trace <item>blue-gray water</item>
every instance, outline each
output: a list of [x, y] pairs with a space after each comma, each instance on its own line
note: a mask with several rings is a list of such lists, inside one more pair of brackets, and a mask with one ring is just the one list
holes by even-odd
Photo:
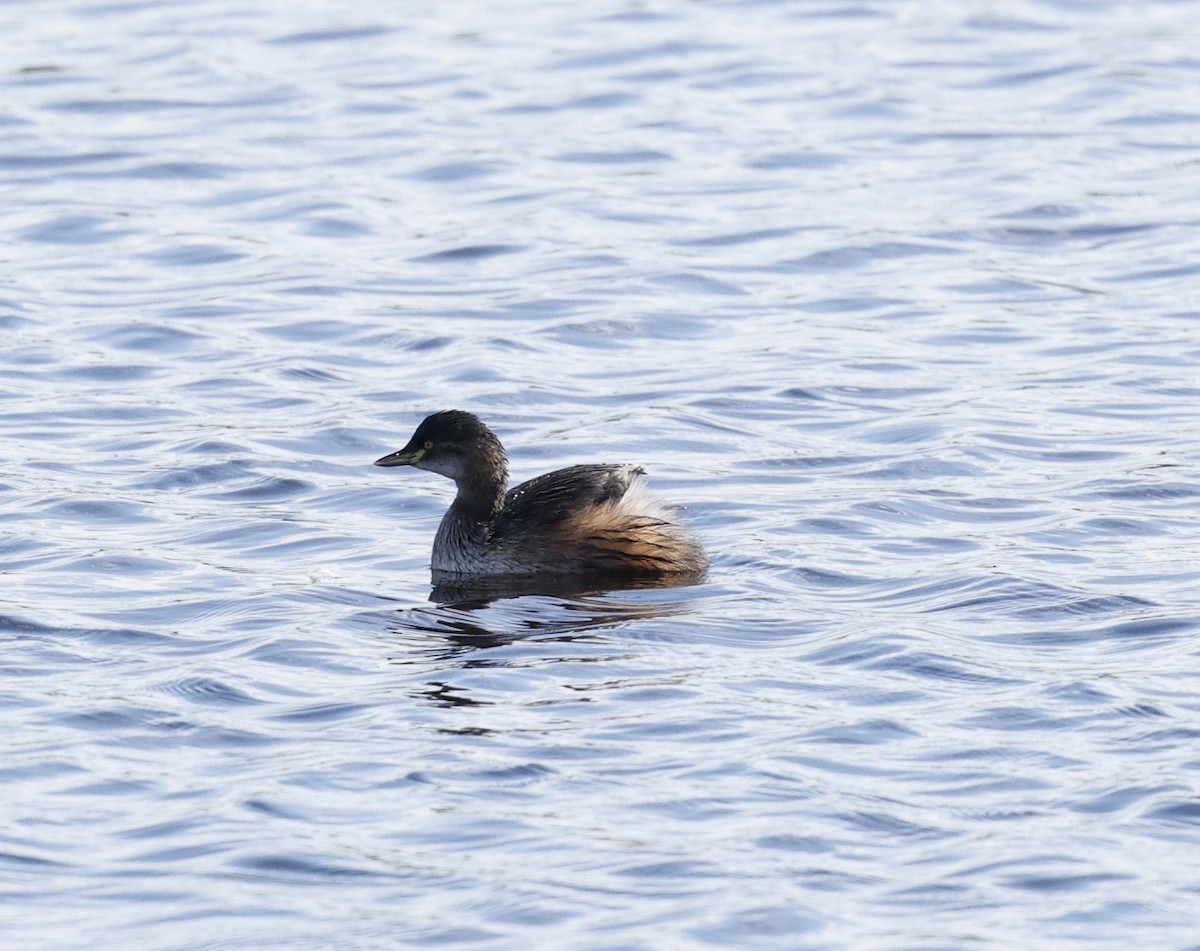
[[[44, 949], [479, 948], [1111, 949], [1200, 948], [1200, 4], [1161, 2], [439, 3], [24, 1], [0, 6], [0, 334], [0, 730], [0, 945]], [[708, 582], [691, 588], [537, 595], [447, 605], [429, 600], [428, 548], [452, 486], [426, 473], [371, 468], [431, 410], [453, 406], [480, 412], [508, 444], [518, 479], [576, 461], [636, 461], [704, 539], [715, 562]]]

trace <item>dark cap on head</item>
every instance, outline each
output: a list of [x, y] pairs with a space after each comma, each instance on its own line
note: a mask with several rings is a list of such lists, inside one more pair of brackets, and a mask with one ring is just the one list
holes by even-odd
[[421, 444], [426, 440], [431, 440], [437, 443], [467, 443], [485, 439], [497, 439], [489, 428], [474, 414], [458, 410], [445, 410], [427, 416], [417, 428], [410, 442]]

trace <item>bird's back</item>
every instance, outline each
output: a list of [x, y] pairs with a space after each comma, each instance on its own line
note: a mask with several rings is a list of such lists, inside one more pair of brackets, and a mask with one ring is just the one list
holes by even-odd
[[708, 563], [700, 546], [676, 521], [672, 512], [651, 496], [645, 488], [642, 469], [632, 465], [596, 464], [567, 467], [532, 479], [511, 489], [490, 534], [488, 547], [506, 560], [530, 565], [531, 570], [576, 573], [659, 575], [702, 572]]

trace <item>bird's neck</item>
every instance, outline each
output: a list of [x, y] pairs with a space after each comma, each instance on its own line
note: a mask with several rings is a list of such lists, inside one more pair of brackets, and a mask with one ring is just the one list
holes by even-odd
[[456, 481], [457, 493], [448, 515], [453, 513], [457, 519], [467, 522], [490, 524], [500, 513], [503, 507], [507, 480], [506, 466], [497, 468], [473, 468]]
[[503, 507], [505, 482], [502, 473], [500, 478], [494, 477], [473, 482], [466, 478], [457, 480], [458, 490], [456, 497], [443, 517], [435, 537], [431, 565], [435, 571], [465, 572], [478, 571], [486, 560], [491, 530]]

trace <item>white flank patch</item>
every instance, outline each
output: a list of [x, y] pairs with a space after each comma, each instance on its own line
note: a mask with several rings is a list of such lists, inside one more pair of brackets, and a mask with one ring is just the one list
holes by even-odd
[[[673, 523], [674, 517], [671, 510], [648, 490], [644, 476], [639, 473], [630, 471], [629, 476], [631, 481], [629, 488], [620, 500], [612, 504], [611, 509], [613, 516], [620, 518], [649, 518]], [[635, 466], [628, 466], [627, 470], [634, 470]]]

